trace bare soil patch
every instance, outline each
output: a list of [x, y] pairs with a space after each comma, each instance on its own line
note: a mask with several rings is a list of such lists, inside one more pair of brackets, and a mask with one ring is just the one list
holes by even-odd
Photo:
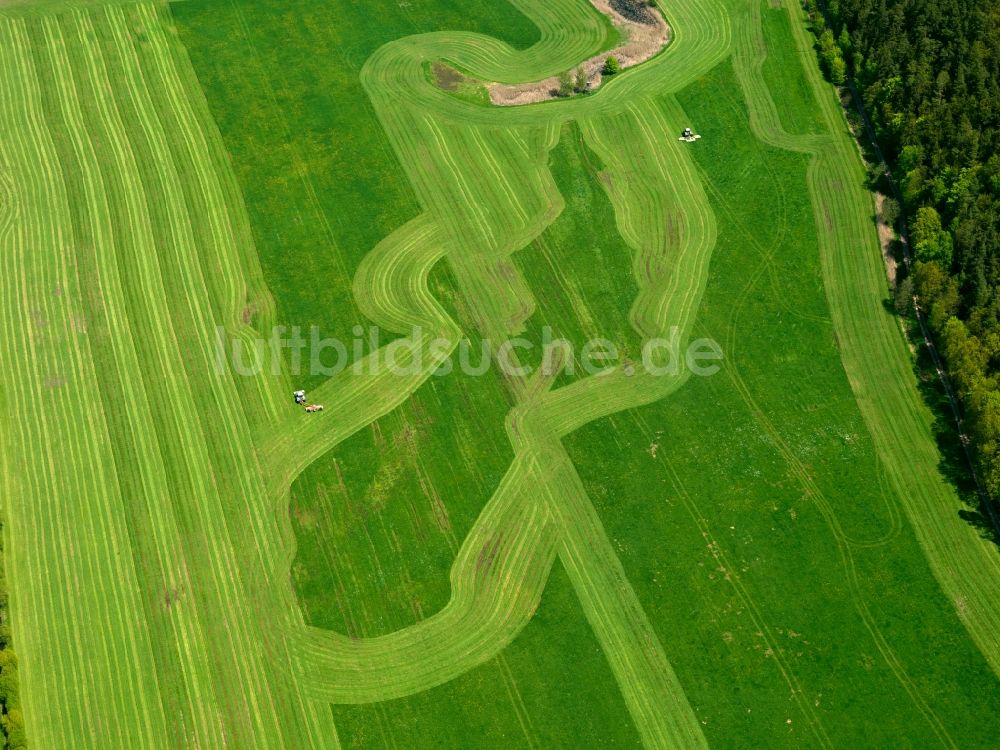
[[892, 227], [884, 219], [884, 204], [887, 197], [883, 194], [876, 191], [875, 196], [877, 229], [882, 254], [888, 278], [895, 289], [897, 276], [897, 262], [892, 253], [892, 244], [895, 239], [895, 233]]
[[652, 13], [648, 4], [642, 0], [610, 0], [610, 6], [621, 16], [637, 23], [646, 24], [651, 24], [655, 23], [655, 18]]
[[440, 62], [435, 62], [432, 69], [437, 85], [442, 89], [446, 91], [456, 91], [461, 83], [465, 81], [465, 77], [455, 69]]
[[[615, 26], [622, 30], [625, 43], [614, 49], [588, 59], [581, 64], [588, 81], [588, 91], [600, 86], [603, 80], [602, 69], [607, 58], [612, 56], [617, 58], [623, 70], [645, 62], [655, 56], [671, 41], [671, 30], [658, 10], [639, 0], [591, 0], [592, 4], [601, 12], [610, 18]], [[491, 103], [502, 106], [513, 106], [545, 101], [559, 97], [559, 79], [557, 75], [544, 80], [522, 84], [487, 84]]]

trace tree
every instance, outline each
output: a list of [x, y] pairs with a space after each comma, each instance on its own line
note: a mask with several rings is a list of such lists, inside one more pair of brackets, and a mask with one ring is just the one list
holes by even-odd
[[835, 85], [842, 85], [846, 79], [846, 65], [841, 50], [834, 37], [832, 30], [826, 28], [820, 34], [817, 41], [822, 66], [828, 77]]
[[613, 76], [620, 72], [621, 68], [618, 59], [614, 56], [609, 56], [606, 60], [602, 70], [603, 75], [608, 76]]
[[914, 288], [913, 279], [908, 276], [897, 283], [894, 295], [894, 306], [897, 313], [901, 316], [908, 316], [912, 313]]
[[929, 306], [940, 294], [947, 281], [947, 275], [937, 262], [919, 262], [915, 264], [914, 275], [914, 281], [917, 294], [923, 307]]
[[837, 52], [831, 56], [829, 63], [829, 76], [832, 83], [838, 86], [843, 85], [846, 81], [846, 76], [847, 68], [844, 58]]
[[894, 228], [900, 216], [900, 207], [898, 201], [891, 197], [887, 197], [883, 199], [882, 208], [882, 218], [886, 225]]
[[954, 277], [949, 276], [937, 262], [918, 262], [915, 268], [914, 283], [921, 306], [928, 313], [931, 326], [935, 331], [940, 331], [948, 320], [957, 313], [960, 299], [957, 281]]
[[922, 159], [922, 151], [920, 147], [915, 145], [907, 145], [901, 151], [897, 161], [900, 170], [903, 174], [907, 174], [921, 165]]
[[845, 58], [850, 56], [853, 50], [852, 42], [848, 31], [847, 26], [843, 27], [839, 36], [837, 42], [842, 54]]
[[23, 750], [28, 747], [25, 735], [24, 725], [22, 713], [19, 709], [12, 708], [1, 719], [3, 730], [6, 735], [7, 747], [11, 750]]
[[951, 266], [952, 258], [952, 236], [943, 230], [939, 213], [932, 206], [926, 206], [918, 209], [916, 219], [911, 228], [911, 235], [917, 260], [924, 262], [937, 262], [945, 270]]
[[946, 321], [957, 314], [959, 310], [960, 298], [958, 284], [954, 278], [949, 277], [945, 284], [939, 297], [932, 302], [929, 313], [929, 320], [931, 327], [935, 330], [940, 330], [945, 325]]
[[941, 350], [948, 364], [949, 371], [961, 396], [965, 398], [974, 392], [983, 382], [988, 359], [987, 353], [977, 337], [970, 335], [964, 323], [956, 317], [952, 317], [945, 324], [941, 333]]
[[1000, 13], [999, 0], [803, 0], [816, 38], [816, 51], [824, 74], [835, 82], [842, 73], [835, 52], [852, 63], [850, 71], [871, 120], [880, 147], [898, 180], [916, 262], [912, 283], [938, 340], [946, 366], [961, 383], [962, 399], [969, 421], [973, 451], [989, 492], [1000, 491], [1000, 138], [1000, 36], [995, 31]]
[[987, 492], [994, 496], [1000, 491], [1000, 394], [994, 386], [984, 385], [977, 390], [967, 406], [969, 430], [975, 448], [978, 467]]
[[574, 88], [577, 93], [582, 93], [588, 90], [589, 84], [589, 77], [582, 66], [576, 69], [575, 84]]
[[568, 71], [563, 73], [559, 77], [559, 85], [558, 92], [560, 96], [565, 97], [571, 96], [573, 92], [573, 82], [571, 74]]

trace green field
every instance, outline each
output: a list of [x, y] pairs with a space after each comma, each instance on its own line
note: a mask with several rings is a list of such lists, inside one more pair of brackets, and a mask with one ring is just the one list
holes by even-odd
[[[544, 79], [618, 43], [620, 35], [586, 0], [311, 0], [140, 2], [84, 0], [0, 3], [0, 291], [4, 557], [25, 724], [32, 748], [992, 747], [1000, 725], [1000, 554], [960, 513], [965, 506], [941, 472], [932, 416], [919, 397], [909, 348], [884, 301], [889, 297], [862, 166], [833, 89], [821, 80], [808, 34], [794, 0], [660, 0], [674, 38], [665, 52], [581, 98], [500, 109], [438, 90], [426, 69], [439, 60], [478, 80], [511, 83]], [[575, 345], [606, 336], [631, 363], [653, 337], [715, 338], [726, 356], [714, 377], [633, 373], [624, 359], [600, 377], [581, 372], [579, 358], [548, 374], [433, 374], [461, 341], [529, 339], [535, 364], [546, 327]], [[243, 375], [218, 365], [218, 333], [246, 344], [282, 325], [344, 338], [375, 324], [383, 335], [357, 352], [369, 364], [439, 339], [447, 346], [404, 376], [384, 371], [298, 374], [287, 350], [272, 371]], [[287, 396], [301, 385], [326, 411], [305, 418]], [[704, 135], [696, 145], [675, 139], [686, 124]]]

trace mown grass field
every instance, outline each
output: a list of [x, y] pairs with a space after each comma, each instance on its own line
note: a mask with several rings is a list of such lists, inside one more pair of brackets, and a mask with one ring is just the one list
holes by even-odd
[[[724, 0], [661, 4], [675, 34], [669, 51], [584, 98], [498, 110], [437, 91], [425, 67], [440, 60], [482, 80], [529, 81], [555, 74], [614, 42], [607, 21], [583, 0], [468, 2], [57, 2], [0, 7], [0, 272], [5, 556], [26, 726], [35, 748], [628, 747], [989, 747], [997, 734], [1000, 558], [962, 517], [959, 497], [941, 476], [929, 416], [914, 385], [909, 351], [881, 301], [888, 294], [857, 154], [832, 91], [820, 79], [795, 3]], [[282, 324], [349, 338], [355, 325], [377, 324], [407, 352], [428, 339], [539, 338], [546, 325], [576, 344], [604, 335], [633, 359], [644, 341], [677, 328], [683, 340], [714, 336], [727, 356], [712, 378], [629, 375], [621, 363], [605, 376], [434, 376], [438, 359], [405, 376], [346, 372], [331, 379], [282, 373], [245, 376], [217, 368], [217, 327], [245, 342]], [[327, 411], [308, 419], [287, 403], [292, 385], [308, 386]], [[675, 137], [689, 123], [705, 136], [692, 148]]]
[[[728, 356], [724, 374], [694, 380], [670, 400], [586, 426], [568, 440], [571, 454], [611, 536], [620, 547], [626, 569], [662, 640], [675, 643], [669, 655], [713, 746], [759, 747], [932, 745], [938, 742], [926, 710], [939, 717], [958, 746], [989, 746], [993, 724], [990, 694], [996, 678], [941, 592], [893, 496], [842, 369], [824, 292], [805, 179], [806, 159], [762, 146], [753, 140], [737, 83], [725, 66], [678, 97], [696, 122], [708, 124], [696, 155], [722, 226], [699, 325], [703, 333], [723, 339]], [[868, 627], [873, 624], [902, 663], [906, 683], [888, 667]], [[859, 614], [856, 596], [870, 604], [867, 616]], [[927, 705], [922, 709], [909, 697], [909, 686]], [[740, 726], [740, 741], [733, 742], [732, 727]]]

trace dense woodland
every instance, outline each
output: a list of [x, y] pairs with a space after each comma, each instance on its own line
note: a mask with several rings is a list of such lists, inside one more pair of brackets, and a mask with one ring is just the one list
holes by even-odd
[[19, 699], [19, 681], [17, 667], [17, 659], [13, 649], [7, 614], [7, 590], [5, 572], [3, 561], [3, 524], [0, 520], [0, 748], [7, 750], [25, 750], [27, 746]]
[[915, 290], [964, 405], [967, 425], [986, 488], [995, 496], [1000, 488], [1000, 148], [1000, 0], [825, 0], [807, 0], [821, 62], [830, 81], [842, 85], [849, 76], [863, 100], [878, 140], [898, 185], [915, 263], [912, 278], [900, 280], [897, 297], [902, 303]]

